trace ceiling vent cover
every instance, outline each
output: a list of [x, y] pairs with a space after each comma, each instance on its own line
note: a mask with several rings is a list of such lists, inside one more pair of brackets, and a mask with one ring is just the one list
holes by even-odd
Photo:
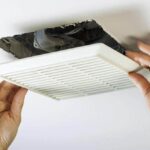
[[54, 52], [37, 56], [26, 58], [0, 65], [0, 76], [6, 80], [21, 86], [27, 88], [32, 91], [48, 96], [54, 99], [66, 99], [96, 94], [111, 91], [127, 88], [134, 86], [128, 78], [127, 73], [131, 71], [137, 71], [139, 70], [147, 76], [149, 73], [146, 69], [142, 69], [139, 65], [130, 59], [107, 46], [103, 44], [91, 44], [93, 45], [79, 47], [61, 51]]

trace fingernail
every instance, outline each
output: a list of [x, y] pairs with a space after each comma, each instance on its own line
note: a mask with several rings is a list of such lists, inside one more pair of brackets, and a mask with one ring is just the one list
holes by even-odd
[[137, 43], [138, 47], [139, 47], [145, 44], [143, 41], [138, 40]]
[[126, 49], [125, 54], [127, 57], [130, 53], [130, 51], [128, 50], [127, 51]]
[[148, 44], [142, 41], [138, 41], [137, 44], [139, 48], [142, 48], [147, 46]]
[[127, 57], [131, 58], [132, 54], [133, 54], [131, 50], [126, 50], [126, 52], [125, 53]]

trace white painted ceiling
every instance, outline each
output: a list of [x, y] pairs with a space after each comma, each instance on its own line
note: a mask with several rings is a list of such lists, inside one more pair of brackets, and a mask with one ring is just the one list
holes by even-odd
[[[46, 97], [30, 92], [27, 95], [24, 106], [22, 123], [17, 137], [9, 150], [42, 150], [40, 149], [49, 150], [49, 149], [56, 150], [100, 150], [98, 149], [107, 150], [150, 150], [150, 113], [147, 108], [143, 97], [139, 91], [135, 88], [131, 88], [124, 90], [87, 97], [86, 97], [62, 101], [54, 101]], [[0, 37], [32, 31], [46, 27], [89, 19], [95, 19], [110, 33], [120, 41], [129, 45], [134, 44], [134, 37], [147, 40], [150, 39], [150, 1], [146, 0], [113, 0], [109, 1], [99, 0], [78, 0], [74, 1], [68, 0], [44, 0], [40, 1], [34, 0], [7, 0], [3, 1], [1, 0], [0, 9], [0, 16], [1, 20], [0, 25]], [[0, 49], [0, 62], [5, 62], [14, 59], [14, 57]]]

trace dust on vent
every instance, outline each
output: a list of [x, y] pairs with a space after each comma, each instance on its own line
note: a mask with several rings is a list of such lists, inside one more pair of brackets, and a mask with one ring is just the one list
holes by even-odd
[[121, 54], [107, 46], [103, 44], [92, 44], [92, 45], [69, 49], [64, 51], [53, 52], [48, 54], [26, 58], [7, 63], [0, 66], [0, 76], [6, 80], [21, 86], [27, 88], [32, 91], [48, 96], [54, 99], [65, 99], [84, 96], [106, 92], [116, 90], [127, 88], [134, 86], [128, 78], [127, 72], [140, 69], [139, 65], [125, 56]]

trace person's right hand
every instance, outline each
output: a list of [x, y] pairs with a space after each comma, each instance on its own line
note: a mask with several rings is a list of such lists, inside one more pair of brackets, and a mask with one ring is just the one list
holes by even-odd
[[[136, 52], [130, 51], [126, 51], [126, 56], [127, 56], [135, 61], [142, 66], [148, 68], [150, 68], [150, 45], [146, 44], [142, 42], [138, 42], [138, 48], [142, 51]], [[146, 99], [148, 103], [149, 109], [150, 107], [150, 82], [145, 78], [141, 75], [135, 72], [131, 72], [127, 75], [129, 75], [129, 77], [138, 88], [140, 88], [141, 91]]]
[[15, 137], [17, 133], [21, 120], [21, 112], [23, 105], [25, 96], [27, 92], [27, 89], [22, 88], [13, 84], [3, 81], [4, 82], [0, 83], [0, 150], [7, 150], [10, 144], [11, 144]]

